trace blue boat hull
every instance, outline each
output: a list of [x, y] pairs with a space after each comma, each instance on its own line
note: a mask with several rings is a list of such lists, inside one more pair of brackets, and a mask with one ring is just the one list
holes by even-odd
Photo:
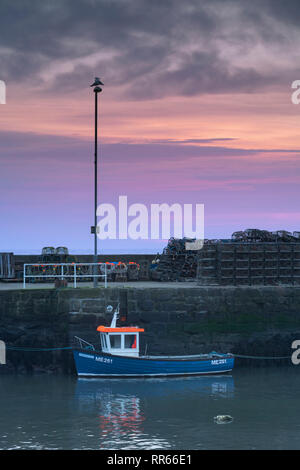
[[105, 354], [101, 352], [86, 350], [74, 349], [73, 352], [78, 376], [85, 377], [147, 377], [193, 375], [199, 375], [223, 373], [231, 371], [234, 365], [234, 358], [231, 354], [199, 356], [165, 358], [161, 357], [128, 357]]

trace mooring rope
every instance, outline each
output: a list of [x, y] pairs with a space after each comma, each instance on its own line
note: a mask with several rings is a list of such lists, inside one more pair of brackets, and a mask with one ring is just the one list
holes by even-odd
[[[72, 346], [66, 347], [44, 348], [36, 348], [28, 347], [30, 348], [22, 347], [17, 347], [7, 346], [6, 348], [7, 350], [35, 352], [41, 352], [45, 351], [45, 352], [61, 350], [72, 350], [73, 348]], [[292, 357], [290, 356], [263, 356], [241, 355], [232, 353], [233, 356], [237, 358], [248, 359], [253, 359], [272, 360], [276, 360], [289, 359]]]
[[253, 359], [273, 360], [280, 359], [291, 359], [291, 356], [268, 356], [270, 357], [263, 356], [259, 356], [241, 355], [233, 354], [233, 356], [238, 358]]
[[48, 348], [33, 348], [17, 347], [13, 347], [7, 346], [6, 349], [9, 350], [22, 351], [37, 352], [48, 351], [63, 350], [67, 350], [74, 349], [71, 347], [66, 347]]

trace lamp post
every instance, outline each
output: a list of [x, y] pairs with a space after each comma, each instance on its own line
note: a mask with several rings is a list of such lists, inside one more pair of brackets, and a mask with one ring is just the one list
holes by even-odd
[[[92, 228], [92, 233], [94, 233], [94, 263], [98, 263], [97, 242], [97, 210], [98, 198], [97, 193], [98, 171], [98, 151], [97, 147], [98, 121], [98, 95], [102, 90], [101, 85], [105, 85], [100, 81], [99, 77], [95, 77], [95, 82], [90, 86], [95, 88], [93, 90], [95, 94], [95, 126], [94, 149], [94, 225]], [[97, 276], [96, 278], [97, 271], [97, 267], [98, 266], [94, 265], [93, 273], [94, 275], [93, 282], [93, 286], [97, 288]]]

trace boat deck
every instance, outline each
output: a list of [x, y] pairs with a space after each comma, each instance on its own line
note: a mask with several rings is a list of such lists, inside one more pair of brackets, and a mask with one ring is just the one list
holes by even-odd
[[201, 359], [223, 358], [228, 355], [226, 354], [214, 353], [206, 353], [208, 354], [187, 355], [174, 356], [174, 355], [170, 356], [162, 355], [147, 355], [139, 356], [140, 359], [153, 359], [178, 360], [191, 360], [196, 359], [194, 360]]
[[107, 353], [100, 350], [92, 349], [89, 348], [85, 349], [74, 347], [74, 349], [81, 353], [97, 355], [97, 354], [112, 358], [137, 359], [151, 360], [182, 361], [205, 360], [218, 359], [222, 359], [226, 358], [233, 357], [233, 355], [229, 353], [222, 354], [222, 353], [213, 352], [204, 354], [188, 355], [140, 355], [136, 357], [114, 354]]

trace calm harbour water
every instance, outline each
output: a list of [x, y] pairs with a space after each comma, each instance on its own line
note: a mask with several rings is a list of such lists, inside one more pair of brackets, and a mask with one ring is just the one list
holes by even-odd
[[[86, 380], [61, 376], [0, 376], [0, 449], [132, 449], [145, 450], [162, 449], [166, 450], [229, 449], [300, 449], [300, 368], [296, 367], [237, 369], [231, 375], [209, 377], [161, 379], [132, 379], [120, 380], [96, 379]], [[233, 417], [233, 421], [225, 424], [216, 424], [214, 416], [227, 413]]]

